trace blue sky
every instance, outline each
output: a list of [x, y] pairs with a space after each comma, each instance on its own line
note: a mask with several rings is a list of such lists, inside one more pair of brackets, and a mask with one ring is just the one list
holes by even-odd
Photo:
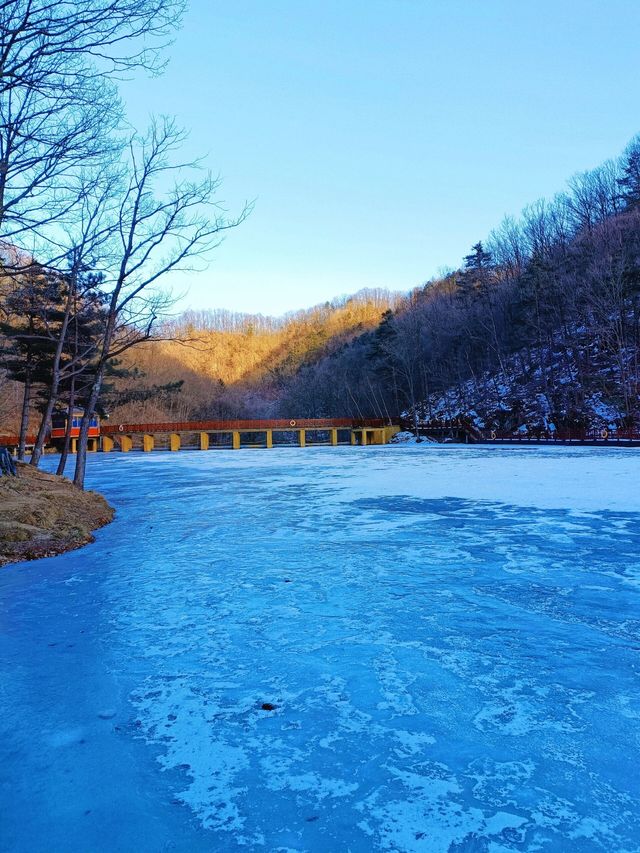
[[170, 66], [160, 79], [137, 79], [122, 85], [130, 121], [144, 127], [150, 113], [172, 114], [191, 131], [188, 154], [207, 153], [207, 164], [224, 179], [220, 195], [231, 212], [239, 210], [244, 199], [257, 199], [252, 217], [227, 237], [205, 272], [173, 279], [173, 289], [186, 293], [180, 307], [223, 308], [278, 314], [372, 286], [405, 291], [435, 275], [441, 267], [458, 265], [470, 247], [509, 213], [517, 214], [526, 203], [560, 190], [569, 176], [618, 154], [640, 127], [640, 2], [636, 0], [484, 0], [232, 0], [191, 0], [190, 13], [169, 52]]

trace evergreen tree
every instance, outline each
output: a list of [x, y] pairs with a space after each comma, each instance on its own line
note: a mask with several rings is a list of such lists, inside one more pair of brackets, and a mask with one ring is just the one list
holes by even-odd
[[481, 241], [472, 246], [472, 252], [464, 258], [465, 264], [465, 270], [470, 271], [472, 270], [478, 273], [491, 269], [492, 259], [491, 253], [485, 251]]
[[0, 355], [0, 368], [5, 370], [10, 378], [23, 384], [23, 397], [19, 435], [18, 458], [24, 460], [30, 412], [34, 397], [48, 384], [55, 347], [55, 329], [59, 326], [61, 306], [60, 292], [55, 278], [39, 267], [35, 266], [12, 281], [11, 289], [4, 302], [5, 319], [0, 322], [0, 333], [7, 339]]
[[620, 197], [627, 209], [636, 208], [640, 206], [640, 138], [636, 138], [629, 146], [626, 153], [623, 168], [623, 177], [617, 180], [620, 191]]
[[460, 296], [469, 297], [479, 292], [484, 292], [488, 286], [493, 268], [491, 253], [484, 250], [482, 242], [480, 241], [472, 246], [472, 252], [464, 257], [464, 270], [459, 276], [456, 282]]

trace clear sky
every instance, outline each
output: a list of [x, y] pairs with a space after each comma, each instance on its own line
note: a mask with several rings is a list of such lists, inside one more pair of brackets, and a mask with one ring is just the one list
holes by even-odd
[[208, 165], [224, 179], [221, 195], [231, 212], [239, 210], [244, 199], [257, 199], [251, 218], [227, 237], [206, 271], [173, 281], [174, 288], [188, 292], [180, 306], [233, 309], [275, 314], [311, 305], [367, 286], [407, 290], [435, 275], [439, 268], [458, 265], [471, 246], [509, 213], [517, 214], [526, 203], [560, 190], [569, 176], [619, 154], [631, 137], [640, 131], [640, 0], [341, 0], [191, 0], [190, 12], [170, 51], [170, 66], [161, 78], [122, 84], [130, 120], [143, 127], [150, 112], [171, 114], [191, 130], [189, 153], [206, 153]]

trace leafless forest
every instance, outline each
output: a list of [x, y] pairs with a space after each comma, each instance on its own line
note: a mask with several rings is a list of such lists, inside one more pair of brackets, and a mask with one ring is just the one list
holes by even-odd
[[[484, 240], [473, 247], [460, 268], [403, 296], [381, 291], [366, 291], [281, 318], [232, 314], [224, 310], [191, 312], [158, 327], [157, 338], [112, 361], [102, 407], [111, 417], [121, 421], [235, 417], [352, 415], [392, 417], [415, 408], [427, 420], [466, 416], [486, 426], [516, 430], [615, 425], [632, 427], [639, 418], [640, 286], [640, 144], [636, 138], [619, 159], [572, 178], [564, 192], [526, 207], [519, 219], [507, 218]], [[15, 419], [22, 400], [22, 388], [7, 382], [3, 398], [5, 417]]]

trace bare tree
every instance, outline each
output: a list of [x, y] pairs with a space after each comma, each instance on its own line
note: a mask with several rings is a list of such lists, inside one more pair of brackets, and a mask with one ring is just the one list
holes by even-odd
[[574, 175], [568, 182], [568, 190], [565, 196], [567, 208], [573, 220], [574, 227], [576, 231], [583, 229], [590, 231], [600, 222], [623, 209], [619, 193], [619, 186], [618, 182], [621, 176], [620, 166], [614, 161], [608, 160], [598, 168]]
[[[79, 488], [84, 485], [89, 424], [98, 403], [108, 362], [139, 343], [149, 340], [155, 324], [171, 300], [159, 287], [167, 273], [179, 270], [193, 270], [219, 243], [223, 232], [240, 224], [249, 212], [249, 205], [235, 218], [228, 218], [214, 199], [220, 182], [211, 176], [195, 179], [196, 163], [174, 163], [173, 158], [186, 136], [171, 120], [166, 118], [153, 123], [145, 136], [131, 138], [129, 146], [129, 174], [125, 185], [110, 205], [115, 214], [110, 230], [115, 243], [105, 272], [106, 310], [104, 331], [93, 371], [93, 383], [87, 398], [79, 436], [74, 482]], [[173, 185], [166, 191], [166, 185], [173, 177]]]
[[180, 20], [185, 0], [0, 0], [0, 241], [18, 241], [36, 252], [41, 264], [49, 264], [47, 241], [57, 234], [56, 226], [65, 221], [77, 202], [75, 176], [111, 153], [116, 142], [112, 133], [122, 116], [113, 77], [140, 66], [155, 73], [162, 68], [161, 49]]
[[2, 71], [1, 92], [37, 82], [41, 88], [55, 88], [59, 81], [59, 57], [66, 57], [71, 64], [70, 73], [75, 81], [79, 69], [87, 76], [121, 73], [141, 66], [155, 73], [162, 69], [162, 52], [172, 32], [180, 25], [186, 0], [1, 0], [0, 5], [0, 67]]
[[111, 211], [110, 205], [120, 177], [117, 169], [113, 168], [107, 172], [94, 175], [77, 190], [79, 201], [76, 224], [67, 236], [71, 247], [65, 254], [66, 267], [49, 274], [58, 285], [62, 304], [57, 325], [47, 330], [53, 345], [53, 352], [45, 406], [31, 457], [30, 464], [37, 467], [41, 458], [51, 422], [51, 418], [65, 380], [73, 380], [87, 369], [97, 344], [95, 340], [84, 340], [82, 348], [76, 344], [70, 353], [70, 331], [73, 320], [77, 324], [79, 315], [83, 314], [87, 305], [92, 308], [95, 301], [95, 292], [102, 279], [93, 272], [98, 258], [102, 256], [109, 243], [111, 232], [109, 215]]

